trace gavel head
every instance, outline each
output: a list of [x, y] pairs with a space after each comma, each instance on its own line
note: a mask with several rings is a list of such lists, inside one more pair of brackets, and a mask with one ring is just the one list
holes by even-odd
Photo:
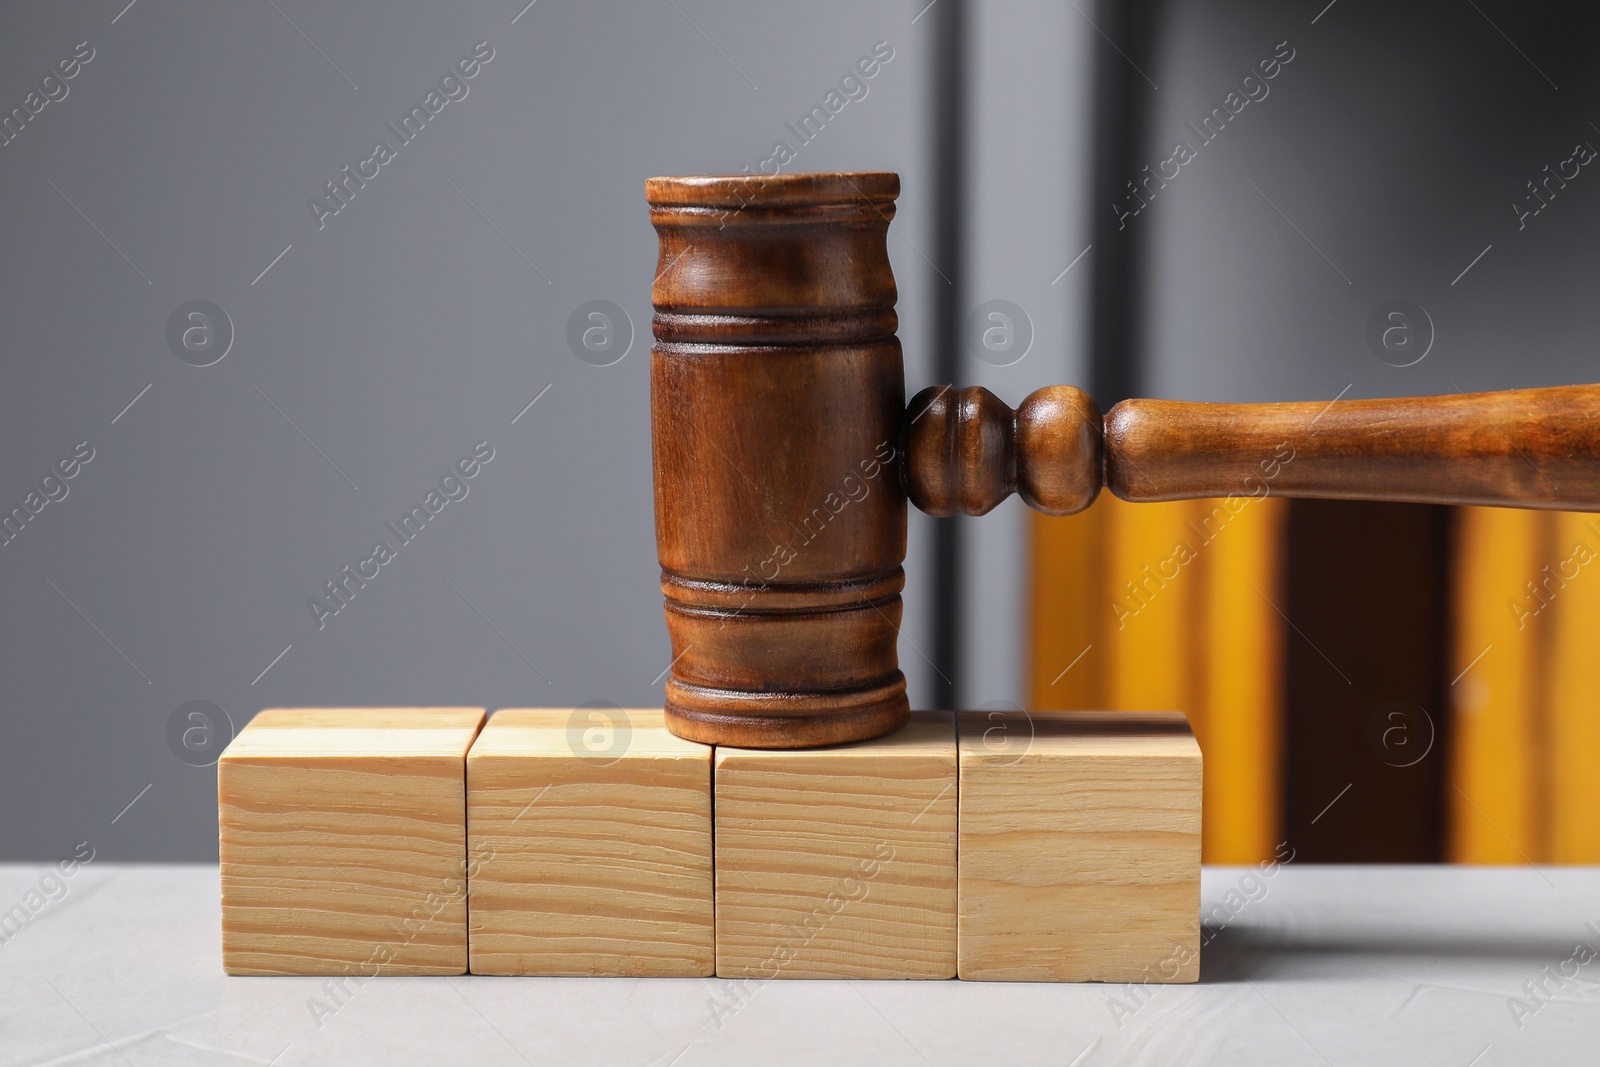
[[758, 748], [809, 747], [888, 734], [908, 720], [909, 706], [897, 657], [907, 513], [903, 465], [904, 375], [886, 238], [900, 181], [892, 172], [805, 175], [654, 178], [645, 183], [651, 220], [659, 235], [651, 379], [655, 513], [666, 617], [673, 657], [666, 689], [666, 722], [675, 734], [703, 742]]

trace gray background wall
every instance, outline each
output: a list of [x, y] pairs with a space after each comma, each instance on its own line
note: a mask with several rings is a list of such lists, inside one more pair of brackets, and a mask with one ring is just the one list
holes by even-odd
[[[1595, 380], [1600, 367], [1594, 343], [1600, 312], [1594, 300], [1600, 174], [1588, 167], [1520, 230], [1511, 203], [1583, 141], [1600, 149], [1600, 97], [1592, 55], [1600, 34], [1600, 17], [1588, 4], [1421, 0], [1398, 5], [1356, 0], [1285, 5], [1246, 0], [1167, 4], [1150, 132], [1150, 162], [1221, 100], [1279, 41], [1289, 41], [1297, 56], [1272, 82], [1270, 96], [1246, 109], [1129, 228], [1148, 222], [1146, 355], [1152, 391], [1212, 401], [1332, 398], [1350, 385], [1349, 397], [1441, 393]], [[1375, 357], [1366, 340], [1367, 321], [1380, 305], [1396, 298], [1422, 305], [1434, 324], [1435, 346], [1419, 364], [1398, 368]]]
[[[669, 652], [660, 615], [649, 484], [648, 291], [656, 253], [641, 194], [646, 175], [755, 169], [777, 139], [881, 39], [895, 54], [791, 169], [898, 169], [905, 187], [892, 239], [911, 389], [928, 383], [920, 363], [932, 284], [925, 162], [931, 19], [905, 3], [813, 3], [781, 11], [705, 0], [619, 4], [439, 5], [143, 3], [9, 6], [0, 16], [0, 100], [16, 105], [81, 40], [95, 56], [0, 154], [5, 387], [0, 392], [0, 494], [9, 509], [82, 440], [95, 457], [0, 553], [0, 585], [9, 604], [0, 651], [7, 692], [0, 760], [0, 859], [52, 857], [88, 837], [106, 858], [205, 858], [215, 855], [214, 768], [185, 764], [168, 744], [168, 721], [187, 701], [212, 701], [238, 727], [263, 706], [289, 705], [658, 703]], [[306, 603], [377, 540], [480, 440], [496, 455], [415, 541], [320, 629]], [[321, 230], [306, 201], [358, 160], [480, 40], [495, 58]], [[222, 306], [237, 332], [229, 354], [207, 368], [181, 362], [164, 336], [173, 309], [197, 297]], [[600, 368], [577, 359], [565, 340], [569, 314], [595, 298], [615, 302], [631, 319], [634, 343], [620, 363]], [[1012, 96], [1037, 88], [1015, 60], [1048, 65], [1050, 53], [1015, 12], [985, 22], [983, 33]], [[912, 581], [903, 654], [915, 695], [925, 687], [923, 582]], [[1068, 131], [1035, 123], [1029, 166], [1058, 163]], [[1027, 265], [1048, 282], [1062, 242], [1052, 241]], [[916, 523], [909, 567], [915, 574], [926, 526]], [[1059, 339], [1064, 310], [1036, 308]], [[1031, 194], [1047, 198], [1052, 178], [1040, 172]], [[1039, 220], [1012, 219], [1036, 241]]]
[[[649, 484], [646, 364], [654, 243], [641, 198], [646, 175], [752, 169], [857, 58], [885, 39], [896, 55], [790, 169], [895, 168], [905, 187], [891, 242], [911, 391], [929, 383], [927, 325], [941, 286], [930, 248], [931, 15], [917, 2], [753, 6], [713, 1], [309, 5], [303, 0], [234, 5], [118, 0], [90, 5], [8, 5], [0, 14], [0, 108], [14, 106], [85, 39], [95, 56], [0, 154], [0, 322], [0, 506], [12, 508], [81, 440], [96, 456], [0, 553], [0, 664], [6, 695], [0, 762], [0, 859], [51, 859], [87, 837], [104, 858], [199, 859], [215, 856], [214, 770], [169, 744], [168, 724], [187, 701], [212, 701], [238, 728], [260, 707], [280, 705], [657, 703], [668, 652], [656, 583]], [[1248, 400], [1416, 393], [1593, 379], [1595, 197], [1587, 171], [1520, 232], [1508, 202], [1582, 138], [1599, 144], [1587, 14], [1508, 5], [1202, 2], [1167, 7], [1152, 82], [1151, 163], [1285, 39], [1297, 58], [1130, 228], [1145, 245], [1147, 382], [1162, 396]], [[1040, 383], [1085, 380], [1090, 253], [1060, 274], [1089, 242], [1088, 151], [1088, 71], [1109, 46], [1078, 7], [1030, 2], [972, 5], [967, 304], [1005, 298], [1026, 309], [1036, 335], [1028, 357], [1003, 369], [969, 358], [965, 377], [1015, 402]], [[968, 526], [961, 702], [1021, 699], [1022, 513], [1014, 502]], [[470, 86], [320, 231], [306, 201], [357, 160], [479, 40], [496, 52]], [[482, 439], [496, 458], [322, 630], [306, 605]], [[1380, 361], [1364, 340], [1371, 311], [1395, 297], [1426, 306], [1438, 334], [1428, 358], [1404, 370]], [[168, 348], [168, 317], [193, 298], [220, 304], [237, 332], [225, 359], [195, 368]], [[618, 363], [593, 367], [568, 350], [568, 316], [595, 299], [617, 303], [632, 321], [633, 345]], [[925, 518], [913, 517], [903, 658], [917, 705], [929, 690]]]

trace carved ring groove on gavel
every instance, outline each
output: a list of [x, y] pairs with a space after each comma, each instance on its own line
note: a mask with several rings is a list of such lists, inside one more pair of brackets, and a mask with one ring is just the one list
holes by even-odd
[[755, 748], [804, 747], [873, 738], [903, 726], [910, 711], [897, 658], [908, 500], [931, 515], [985, 514], [1012, 492], [1047, 514], [1070, 514], [1089, 506], [1103, 486], [1127, 501], [1161, 501], [1251, 493], [1270, 470], [1270, 492], [1279, 496], [1600, 510], [1600, 385], [1583, 385], [1419, 398], [1234, 405], [1128, 399], [1103, 415], [1089, 396], [1067, 385], [1040, 389], [1013, 411], [984, 388], [930, 387], [907, 406], [887, 235], [900, 182], [893, 172], [650, 178], [645, 191], [659, 239], [651, 378], [655, 516], [672, 660], [664, 710], [671, 731], [696, 741]]

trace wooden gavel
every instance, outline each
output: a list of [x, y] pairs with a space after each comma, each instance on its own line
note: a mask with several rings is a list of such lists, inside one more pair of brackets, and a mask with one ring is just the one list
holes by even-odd
[[904, 372], [886, 238], [900, 184], [894, 172], [652, 178], [645, 185], [651, 220], [659, 235], [651, 377], [655, 514], [665, 612], [673, 653], [664, 712], [672, 732], [696, 741], [752, 748], [807, 747], [883, 736], [907, 722], [909, 706], [897, 658], [908, 500], [931, 515], [984, 514], [1015, 491], [1033, 508], [1068, 515], [1089, 506], [1103, 486], [1129, 502], [1256, 495], [1401, 501], [1576, 510], [1600, 510], [1600, 386], [1585, 385], [1434, 397], [1241, 405], [1127, 399], [1103, 414], [1087, 394], [1066, 385], [1037, 390], [1015, 412], [984, 388], [931, 387], [904, 404]]

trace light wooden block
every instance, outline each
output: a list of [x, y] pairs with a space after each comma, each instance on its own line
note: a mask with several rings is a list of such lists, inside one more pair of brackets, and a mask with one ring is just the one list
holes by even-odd
[[717, 748], [715, 774], [717, 975], [727, 978], [952, 978], [955, 973], [957, 766], [953, 717], [947, 713], [913, 713], [911, 724], [894, 735], [869, 742], [806, 750], [749, 750]]
[[711, 747], [677, 738], [665, 730], [663, 710], [571, 709], [506, 709], [494, 713], [467, 758], [469, 839], [473, 855], [481, 859], [470, 879], [470, 970], [477, 974], [571, 976], [710, 976], [713, 972]]
[[962, 979], [1022, 981], [1191, 982], [1198, 980], [1202, 757], [1182, 713], [1028, 712], [963, 712], [960, 717], [960, 865], [959, 974]]
[[464, 973], [467, 964], [464, 760], [485, 713], [476, 708], [386, 708], [382, 709], [279, 709], [262, 711], [234, 739], [218, 762], [223, 966], [228, 974], [450, 975]]

